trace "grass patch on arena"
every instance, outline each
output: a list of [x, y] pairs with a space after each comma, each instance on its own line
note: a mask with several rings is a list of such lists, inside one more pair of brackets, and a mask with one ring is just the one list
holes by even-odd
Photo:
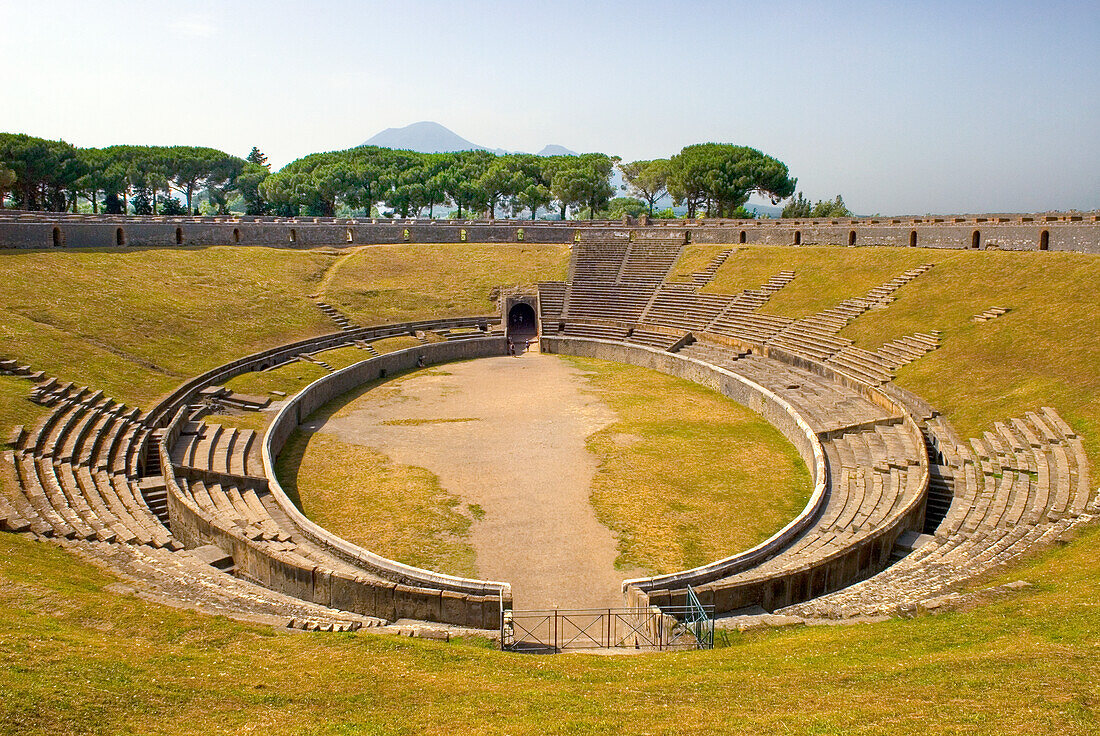
[[299, 431], [294, 433], [280, 455], [276, 469], [281, 484], [309, 518], [332, 533], [383, 556], [407, 564], [449, 574], [471, 577], [476, 575], [473, 549], [466, 541], [472, 519], [461, 511], [459, 499], [445, 491], [434, 474], [423, 468], [397, 463], [375, 449], [344, 442], [329, 434]]
[[638, 567], [654, 573], [666, 573], [711, 562], [751, 547], [785, 526], [806, 505], [812, 485], [807, 468], [791, 443], [758, 415], [714, 391], [694, 383], [630, 365], [591, 359], [565, 358], [587, 374], [589, 385], [620, 419], [589, 438], [586, 446], [600, 461], [592, 486], [591, 501], [601, 522], [617, 533], [620, 553], [617, 566]]
[[260, 731], [312, 734], [545, 734], [683, 733], [686, 723], [694, 734], [777, 733], [927, 734], [930, 727], [942, 733], [1003, 734], [1094, 733], [1100, 718], [1100, 655], [1095, 644], [1100, 618], [1100, 530], [1090, 529], [1075, 544], [1043, 554], [1015, 573], [1037, 585], [979, 609], [864, 626], [798, 628], [733, 635], [715, 651], [618, 657], [512, 655], [489, 650], [482, 641], [445, 643], [371, 634], [288, 633], [160, 606], [104, 589], [113, 579], [51, 545], [0, 533], [0, 720], [8, 734], [148, 733], [180, 735]]
[[467, 540], [472, 520], [459, 498], [443, 489], [436, 475], [424, 468], [395, 462], [377, 449], [345, 442], [328, 433], [311, 431], [307, 426], [318, 426], [347, 410], [357, 398], [383, 382], [374, 380], [330, 401], [312, 414], [292, 434], [277, 458], [275, 472], [285, 492], [307, 517], [338, 536], [388, 558], [438, 572], [468, 577], [476, 577], [475, 552]]
[[358, 324], [369, 325], [400, 321], [415, 313], [421, 318], [464, 316], [491, 314], [495, 308], [490, 294], [495, 287], [566, 278], [570, 249], [563, 245], [511, 244], [411, 244], [361, 249], [346, 258], [328, 283], [322, 298], [347, 314]]

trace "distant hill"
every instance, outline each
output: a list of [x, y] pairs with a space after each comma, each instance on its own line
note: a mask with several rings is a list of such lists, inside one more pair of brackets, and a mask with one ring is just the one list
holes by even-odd
[[554, 144], [549, 144], [537, 153], [537, 155], [542, 156], [571, 155], [577, 155], [577, 153], [560, 145]]
[[[361, 144], [401, 150], [409, 150], [426, 153], [450, 152], [472, 150], [485, 150], [496, 154], [517, 153], [498, 148], [492, 148], [469, 141], [442, 125], [432, 121], [422, 121], [399, 128], [388, 128], [380, 132]], [[560, 155], [578, 155], [573, 151], [557, 144], [551, 144], [544, 147], [537, 155], [543, 156]]]
[[472, 150], [487, 150], [498, 152], [465, 139], [444, 126], [432, 121], [422, 121], [400, 128], [388, 128], [373, 136], [362, 144], [394, 149], [409, 150], [425, 153], [433, 153]]

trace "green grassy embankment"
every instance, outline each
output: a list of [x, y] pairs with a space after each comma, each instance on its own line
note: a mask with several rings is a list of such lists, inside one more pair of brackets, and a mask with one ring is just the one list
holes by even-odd
[[685, 282], [689, 281], [692, 274], [703, 271], [713, 260], [719, 254], [731, 246], [722, 245], [685, 245], [682, 250], [679, 257], [669, 274], [669, 281]]
[[[796, 279], [773, 298], [761, 311], [789, 317], [803, 316], [856, 296], [920, 263], [935, 263], [933, 269], [896, 291], [897, 300], [885, 309], [864, 313], [840, 333], [871, 351], [891, 339], [917, 331], [942, 330], [942, 347], [900, 370], [896, 383], [928, 400], [951, 420], [963, 438], [977, 436], [994, 423], [1046, 405], [1054, 406], [1083, 437], [1090, 460], [1094, 486], [1100, 470], [1100, 342], [1094, 338], [1100, 329], [1096, 292], [1100, 277], [1100, 257], [1070, 253], [945, 251], [901, 248], [787, 247], [741, 246], [724, 264], [706, 291], [731, 292], [758, 285], [782, 268], [796, 271]], [[973, 323], [970, 318], [992, 306], [1010, 307], [1009, 314], [985, 323]]]
[[559, 245], [505, 244], [482, 245], [478, 244], [411, 244], [390, 247], [360, 249], [342, 261], [325, 288], [323, 298], [360, 324], [376, 324], [411, 319], [410, 315], [444, 317], [488, 314], [494, 308], [489, 294], [495, 287], [564, 279], [568, 269], [569, 247]]
[[[336, 330], [311, 298], [325, 283], [364, 308], [353, 313], [361, 325], [483, 313], [491, 310], [490, 291], [496, 285], [564, 278], [569, 248], [557, 246], [453, 244], [375, 247], [348, 254], [330, 249], [307, 250], [252, 247], [22, 251], [0, 251], [0, 357], [12, 357], [67, 381], [89, 385], [133, 406], [147, 407], [187, 378], [249, 353]], [[0, 418], [4, 425], [33, 422], [34, 411], [16, 401], [5, 401]], [[241, 381], [239, 390], [247, 391], [248, 381]]]
[[0, 732], [11, 734], [160, 734], [263, 733], [328, 734], [621, 734], [813, 733], [818, 734], [1096, 734], [1100, 712], [1100, 530], [1093, 529], [1074, 545], [1049, 552], [1012, 573], [1037, 585], [974, 610], [864, 626], [803, 628], [730, 635], [716, 651], [617, 657], [570, 655], [550, 657], [504, 654], [466, 643], [444, 643], [366, 634], [293, 634], [163, 607], [105, 589], [111, 578], [48, 545], [0, 533]]
[[0, 297], [0, 355], [14, 357], [63, 380], [87, 384], [129, 404], [146, 407], [187, 378], [246, 354], [292, 340], [333, 331], [331, 324], [307, 297], [334, 257], [312, 252], [266, 248], [216, 247], [206, 249], [0, 252], [0, 277], [6, 285]]

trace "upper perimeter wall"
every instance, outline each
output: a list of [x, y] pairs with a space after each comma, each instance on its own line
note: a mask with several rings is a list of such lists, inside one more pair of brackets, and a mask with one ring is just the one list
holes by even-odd
[[534, 243], [563, 244], [581, 241], [676, 240], [690, 243], [725, 244], [889, 246], [964, 249], [1041, 250], [1100, 253], [1100, 214], [1055, 214], [829, 219], [727, 220], [667, 220], [640, 224], [608, 221], [428, 220], [349, 219], [327, 218], [187, 217], [179, 218], [0, 212], [0, 249], [25, 249], [258, 245], [278, 247], [350, 246], [408, 243]]

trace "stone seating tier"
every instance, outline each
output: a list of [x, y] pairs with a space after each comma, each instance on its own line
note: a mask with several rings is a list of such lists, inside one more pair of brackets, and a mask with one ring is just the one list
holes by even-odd
[[556, 320], [560, 318], [564, 305], [566, 290], [566, 282], [542, 282], [538, 284], [539, 300], [539, 307], [542, 319], [547, 320]]
[[385, 623], [382, 619], [329, 608], [274, 591], [243, 578], [215, 568], [196, 550], [173, 551], [145, 546], [96, 542], [66, 542], [66, 548], [114, 571], [125, 579], [148, 584], [163, 595], [205, 611], [283, 627], [330, 631], [347, 631], [381, 626]]
[[262, 477], [262, 470], [259, 459], [257, 435], [253, 430], [223, 427], [217, 424], [190, 422], [181, 433], [171, 452], [172, 464], [177, 467], [204, 470], [230, 475]]
[[1099, 510], [1100, 498], [1090, 498], [1087, 463], [1082, 442], [1051, 407], [1008, 422], [995, 424], [995, 430], [965, 446], [940, 417], [928, 422], [949, 465], [936, 468], [936, 474], [946, 478], [954, 493], [949, 509], [932, 538], [883, 572], [843, 590], [782, 610], [791, 615], [839, 618], [867, 615], [894, 614], [916, 610], [922, 602], [949, 593], [968, 581], [1003, 566], [1040, 545], [1064, 536], [1070, 529], [1093, 519]]

